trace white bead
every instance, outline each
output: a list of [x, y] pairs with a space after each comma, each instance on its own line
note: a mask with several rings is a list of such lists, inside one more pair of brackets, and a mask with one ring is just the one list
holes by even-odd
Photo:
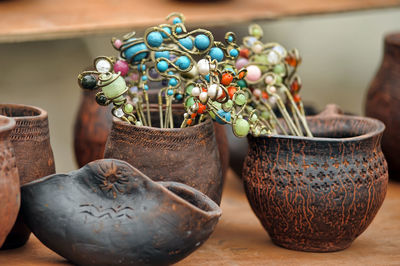
[[206, 103], [208, 99], [208, 95], [207, 92], [201, 92], [199, 96], [199, 98], [202, 103]]
[[270, 98], [268, 99], [271, 105], [274, 105], [276, 103], [277, 99], [275, 96], [270, 96], [272, 97], [268, 97]]
[[201, 91], [199, 87], [194, 87], [191, 92], [191, 95], [196, 97], [200, 95]]
[[272, 84], [274, 81], [274, 77], [271, 75], [267, 75], [265, 78], [265, 83], [268, 84]]
[[111, 70], [111, 66], [110, 62], [104, 59], [101, 59], [96, 62], [96, 68], [98, 72], [102, 73], [106, 73], [110, 71]]
[[254, 89], [253, 94], [254, 96], [259, 97], [261, 96], [262, 92], [260, 89]]
[[255, 42], [257, 41], [257, 38], [253, 37], [248, 37], [246, 41], [247, 46], [251, 47], [254, 43]]
[[208, 91], [207, 93], [210, 98], [213, 99], [214, 99], [217, 94], [218, 86], [217, 84], [213, 84], [209, 86]]
[[256, 53], [261, 53], [261, 52], [263, 48], [261, 44], [258, 43], [253, 46], [253, 51]]
[[271, 94], [276, 93], [276, 87], [272, 86], [269, 88]]
[[124, 114], [124, 113], [122, 109], [120, 108], [114, 110], [114, 114], [116, 117], [120, 118], [125, 115]]
[[206, 59], [202, 59], [198, 61], [197, 66], [199, 73], [204, 76], [208, 74], [209, 74], [210, 70], [210, 66], [208, 60]]
[[267, 55], [267, 59], [270, 64], [275, 64], [279, 63], [279, 57], [277, 53], [275, 52], [271, 52]]
[[285, 47], [284, 49], [281, 45], [277, 45], [275, 46], [274, 46], [273, 50], [277, 52], [281, 57], [284, 57], [286, 53]]

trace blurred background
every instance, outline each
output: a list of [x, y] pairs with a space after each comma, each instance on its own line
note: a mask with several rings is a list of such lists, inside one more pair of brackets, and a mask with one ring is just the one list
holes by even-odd
[[[395, 31], [400, 31], [400, 7], [351, 12], [301, 16], [292, 16], [279, 19], [255, 21], [264, 28], [264, 42], [271, 41], [279, 42], [289, 49], [297, 47], [304, 59], [299, 71], [303, 82], [302, 96], [306, 104], [310, 104], [320, 111], [327, 103], [338, 103], [346, 112], [362, 115], [367, 88], [380, 64], [382, 57], [384, 34]], [[73, 151], [73, 127], [80, 99], [81, 91], [77, 84], [77, 74], [92, 63], [93, 58], [99, 55], [116, 55], [109, 42], [112, 36], [120, 36], [127, 31], [116, 31], [112, 34], [106, 33], [79, 37], [48, 40], [0, 43], [0, 103], [20, 103], [34, 105], [44, 108], [49, 114], [51, 141], [55, 156], [57, 172], [65, 172], [77, 168]], [[214, 27], [209, 25], [204, 26], [215, 33], [216, 39], [222, 40], [226, 31], [235, 31], [240, 39], [247, 34], [247, 26], [251, 23], [224, 23], [230, 25], [225, 27], [222, 23]], [[139, 32], [144, 29], [138, 28], [131, 28]], [[203, 26], [199, 23], [191, 26]], [[191, 22], [188, 15], [186, 21]]]

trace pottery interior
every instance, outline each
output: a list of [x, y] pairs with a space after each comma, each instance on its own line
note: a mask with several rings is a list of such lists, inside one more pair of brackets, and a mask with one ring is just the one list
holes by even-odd
[[16, 166], [16, 162], [12, 145], [9, 139], [10, 132], [15, 128], [15, 121], [9, 118], [0, 115], [0, 246], [2, 245], [13, 226], [17, 217], [20, 205], [20, 185], [18, 171]]
[[179, 112], [174, 112], [174, 126], [177, 128], [169, 129], [163, 129], [159, 128], [160, 123], [158, 110], [156, 105], [152, 105], [150, 109], [153, 123], [153, 127], [139, 126], [141, 127], [134, 126], [114, 118], [111, 133], [107, 142], [105, 150], [105, 158], [113, 158], [126, 161], [156, 181], [175, 181], [191, 186], [205, 194], [219, 204], [221, 200], [223, 182], [221, 164], [219, 157], [219, 153], [215, 138], [213, 124], [211, 120], [207, 120], [197, 125], [185, 128], [179, 128], [184, 118]]
[[369, 226], [382, 204], [386, 194], [388, 179], [387, 165], [380, 144], [384, 126], [380, 121], [374, 119], [338, 115], [327, 117], [311, 117], [307, 119], [315, 138], [287, 136], [248, 137], [250, 148], [244, 164], [243, 176], [246, 194], [253, 210], [270, 236], [273, 242], [286, 248], [305, 251], [324, 252], [341, 250], [346, 248]]
[[[8, 117], [12, 117], [16, 122], [16, 126], [10, 135], [10, 140], [14, 149], [19, 176], [21, 185], [45, 176], [55, 173], [54, 157], [50, 143], [50, 139], [47, 112], [40, 108], [32, 106], [15, 104], [0, 104], [0, 115], [4, 115]], [[1, 249], [14, 248], [19, 247], [25, 244], [29, 238], [30, 232], [23, 222], [21, 216], [19, 215], [13, 229], [10, 233]]]
[[127, 163], [119, 160], [105, 159], [93, 162], [76, 171], [65, 174], [52, 175], [32, 182], [22, 186], [22, 210], [28, 225], [37, 238], [49, 248], [75, 264], [82, 265], [168, 265], [183, 259], [205, 242], [211, 234], [221, 215], [221, 211], [217, 204], [200, 192], [184, 184], [173, 182], [155, 182]]

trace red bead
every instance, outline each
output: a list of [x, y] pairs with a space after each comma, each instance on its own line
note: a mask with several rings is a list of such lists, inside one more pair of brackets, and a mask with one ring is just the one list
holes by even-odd
[[221, 84], [225, 85], [226, 86], [230, 84], [231, 84], [231, 83], [233, 80], [233, 75], [229, 73], [225, 73], [223, 74], [222, 75]]
[[193, 113], [191, 116], [192, 120], [193, 119], [196, 117], [197, 113]]
[[240, 57], [249, 58], [249, 52], [250, 54], [249, 49], [245, 48], [244, 48], [242, 49], [240, 49]]
[[204, 113], [206, 109], [206, 105], [202, 104], [203, 103], [198, 103], [198, 109], [197, 113], [202, 114]]
[[188, 119], [187, 121], [187, 125], [191, 125], [193, 121], [192, 119]]
[[207, 89], [206, 88], [202, 88], [203, 93], [204, 92], [207, 92]]
[[231, 99], [232, 99], [234, 95], [237, 91], [237, 88], [233, 86], [231, 86], [227, 88], [228, 92], [229, 95]]
[[226, 94], [224, 90], [222, 90], [222, 94], [221, 95], [218, 99], [220, 100], [225, 98], [226, 96]]
[[299, 94], [295, 94], [294, 96], [293, 94], [293, 98], [296, 103], [299, 103], [301, 100], [301, 96], [300, 98]]
[[266, 92], [262, 92], [262, 96], [264, 99], [268, 99], [269, 97], [268, 93]]
[[295, 67], [299, 64], [298, 63], [295, 57], [289, 55], [289, 56], [286, 57], [285, 60], [290, 66]]
[[300, 90], [301, 86], [296, 78], [292, 83], [291, 85], [291, 89], [292, 93], [297, 92]]

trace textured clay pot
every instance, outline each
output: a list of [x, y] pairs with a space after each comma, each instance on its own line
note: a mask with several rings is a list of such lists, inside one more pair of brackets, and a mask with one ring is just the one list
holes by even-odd
[[[152, 120], [155, 127], [135, 126], [116, 119], [113, 120], [112, 130], [106, 145], [104, 157], [123, 160], [133, 165], [142, 172], [156, 181], [175, 181], [191, 186], [205, 194], [218, 204], [221, 200], [223, 183], [221, 164], [219, 157], [219, 152], [216, 143], [212, 120], [207, 120], [197, 125], [185, 128], [161, 129], [157, 123], [158, 112], [157, 109], [151, 108]], [[183, 116], [178, 113], [173, 113], [176, 114], [174, 120], [176, 124], [175, 127], [178, 127], [182, 121]]]
[[[15, 151], [16, 163], [18, 169], [21, 185], [45, 176], [55, 173], [55, 169], [53, 153], [50, 144], [48, 120], [47, 112], [40, 108], [26, 105], [8, 104], [0, 104], [0, 115], [11, 117], [16, 121], [16, 126], [10, 134], [10, 140]], [[19, 215], [13, 228], [2, 247], [2, 249], [15, 248], [24, 245], [27, 241], [30, 235], [30, 231], [23, 222], [20, 215]]]
[[[76, 118], [74, 136], [74, 144], [75, 154], [79, 167], [81, 167], [91, 161], [103, 158], [104, 149], [109, 134], [111, 130], [112, 122], [112, 117], [110, 107], [102, 107], [95, 102], [95, 96], [96, 92], [83, 90], [80, 107]], [[229, 165], [229, 151], [228, 142], [224, 126], [217, 123], [214, 123], [215, 134], [218, 146], [222, 168], [223, 175], [225, 178]], [[155, 103], [157, 102], [157, 94], [152, 90], [150, 90], [149, 97], [150, 102]], [[181, 107], [182, 114], [183, 116], [183, 108]]]
[[365, 110], [367, 115], [378, 119], [385, 123], [386, 129], [382, 141], [382, 148], [389, 166], [390, 178], [400, 180], [400, 93], [400, 33], [387, 35], [385, 39], [384, 54], [383, 60], [381, 66], [371, 84], [367, 97]]
[[22, 186], [22, 202], [21, 209], [29, 227], [38, 239], [49, 248], [75, 264], [80, 265], [166, 265], [174, 263], [189, 255], [208, 239], [219, 219], [221, 211], [217, 204], [200, 192], [186, 185], [174, 182], [155, 182], [127, 163], [119, 160], [105, 159], [90, 163], [79, 170], [64, 174], [52, 175]]
[[382, 204], [386, 195], [388, 179], [387, 165], [380, 144], [385, 124], [375, 119], [327, 113], [307, 119], [315, 138], [287, 136], [249, 137], [249, 150], [244, 164], [243, 177], [247, 197], [254, 212], [270, 236], [273, 242], [280, 246], [290, 249], [315, 252], [325, 252], [341, 250], [350, 246], [354, 239], [360, 235], [372, 221]]
[[2, 116], [0, 116], [0, 246], [2, 245], [15, 222], [17, 217], [20, 205], [20, 185], [18, 172], [13, 148], [9, 138], [10, 133], [15, 127], [15, 120]]

